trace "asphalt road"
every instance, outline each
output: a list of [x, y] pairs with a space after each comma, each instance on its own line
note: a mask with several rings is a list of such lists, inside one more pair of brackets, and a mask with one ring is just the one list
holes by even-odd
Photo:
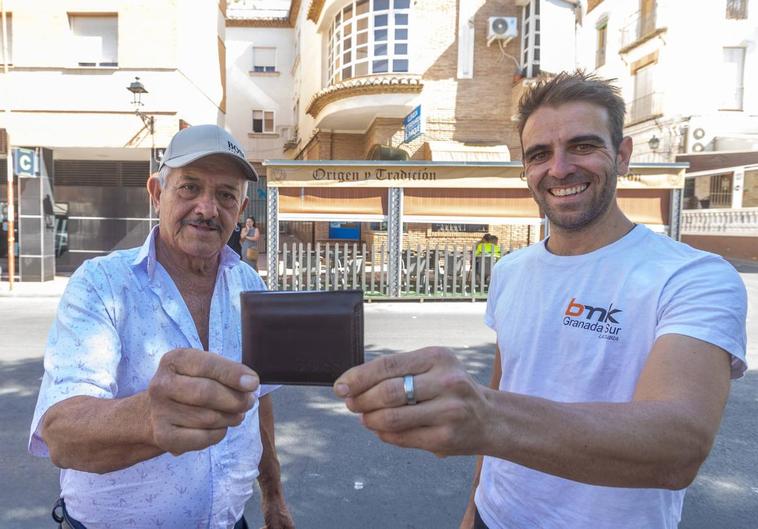
[[[299, 528], [423, 529], [456, 527], [466, 502], [475, 459], [468, 457], [439, 458], [416, 450], [402, 450], [381, 443], [361, 426], [325, 388], [286, 387], [277, 391], [274, 397], [277, 422], [277, 439], [286, 495]], [[26, 455], [28, 431], [42, 369], [41, 356], [47, 331], [58, 300], [47, 298], [0, 298], [0, 499], [0, 529], [36, 529], [53, 527], [48, 511], [58, 492], [58, 472], [49, 462]], [[686, 497], [681, 529], [756, 529], [758, 520], [758, 369], [732, 385], [732, 393], [714, 449]], [[436, 343], [452, 347], [478, 381], [488, 382], [495, 334], [482, 324], [483, 303], [366, 304], [366, 345], [368, 358]], [[754, 368], [758, 365], [758, 273], [744, 273], [751, 301], [749, 354]], [[245, 510], [252, 527], [261, 526], [255, 497]]]

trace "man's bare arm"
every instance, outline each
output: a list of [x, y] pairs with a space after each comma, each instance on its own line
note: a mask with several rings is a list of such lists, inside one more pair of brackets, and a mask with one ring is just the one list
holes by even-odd
[[[504, 459], [557, 476], [596, 485], [679, 489], [689, 485], [709, 452], [718, 429], [729, 390], [729, 355], [720, 348], [693, 338], [674, 334], [661, 337], [655, 344], [638, 382], [633, 401], [624, 403], [564, 403], [489, 389], [474, 382], [451, 353], [440, 349], [431, 349], [378, 359], [373, 367], [366, 364], [347, 372], [335, 385], [338, 396], [348, 394], [347, 404], [350, 409], [363, 414], [363, 422], [383, 440], [400, 446], [423, 448], [441, 455], [464, 454], [483, 454]], [[416, 373], [417, 398], [423, 402], [416, 406], [405, 406], [400, 375], [406, 373]]]
[[148, 390], [123, 399], [106, 399], [79, 396], [64, 400], [51, 407], [42, 418], [40, 434], [48, 447], [52, 462], [59, 467], [98, 473], [105, 473], [125, 468], [168, 451], [175, 455], [205, 448], [220, 441], [225, 435], [228, 427], [241, 424], [245, 414], [254, 404], [252, 393], [258, 386], [257, 374], [245, 366], [212, 353], [190, 349], [176, 349], [165, 354]]
[[59, 468], [73, 468], [87, 472], [104, 473], [129, 467], [139, 462], [158, 456], [165, 451], [153, 444], [149, 416], [149, 409], [145, 392], [124, 399], [106, 399], [82, 396], [69, 398], [54, 405], [44, 415], [40, 429], [42, 438], [48, 446], [52, 463]]

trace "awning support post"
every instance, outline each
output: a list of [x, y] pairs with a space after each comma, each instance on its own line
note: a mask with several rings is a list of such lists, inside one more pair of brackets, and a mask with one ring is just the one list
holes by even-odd
[[389, 256], [389, 275], [388, 296], [399, 299], [400, 295], [401, 258], [402, 252], [403, 203], [403, 188], [397, 187], [390, 187], [388, 191], [388, 234]]
[[278, 261], [279, 235], [279, 191], [277, 187], [267, 186], [267, 252], [266, 256], [267, 262], [267, 284], [269, 290], [278, 290]]

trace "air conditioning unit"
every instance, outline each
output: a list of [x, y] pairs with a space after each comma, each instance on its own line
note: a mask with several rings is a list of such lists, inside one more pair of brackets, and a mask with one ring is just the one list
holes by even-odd
[[694, 119], [689, 122], [687, 141], [687, 153], [697, 153], [707, 151], [713, 151], [715, 142], [713, 127], [713, 123], [710, 123], [705, 120]]
[[518, 35], [517, 24], [517, 17], [509, 17], [497, 16], [497, 17], [488, 17], [487, 45], [489, 45], [496, 40], [504, 41], [505, 44]]

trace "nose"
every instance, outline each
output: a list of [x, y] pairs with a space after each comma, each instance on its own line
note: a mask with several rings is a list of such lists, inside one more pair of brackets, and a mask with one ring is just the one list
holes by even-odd
[[218, 217], [218, 206], [215, 194], [206, 192], [199, 196], [195, 204], [194, 211], [197, 215], [204, 219], [212, 219]]
[[572, 174], [575, 170], [575, 168], [568, 153], [558, 150], [553, 153], [548, 169], [548, 176], [558, 179], [563, 179]]

